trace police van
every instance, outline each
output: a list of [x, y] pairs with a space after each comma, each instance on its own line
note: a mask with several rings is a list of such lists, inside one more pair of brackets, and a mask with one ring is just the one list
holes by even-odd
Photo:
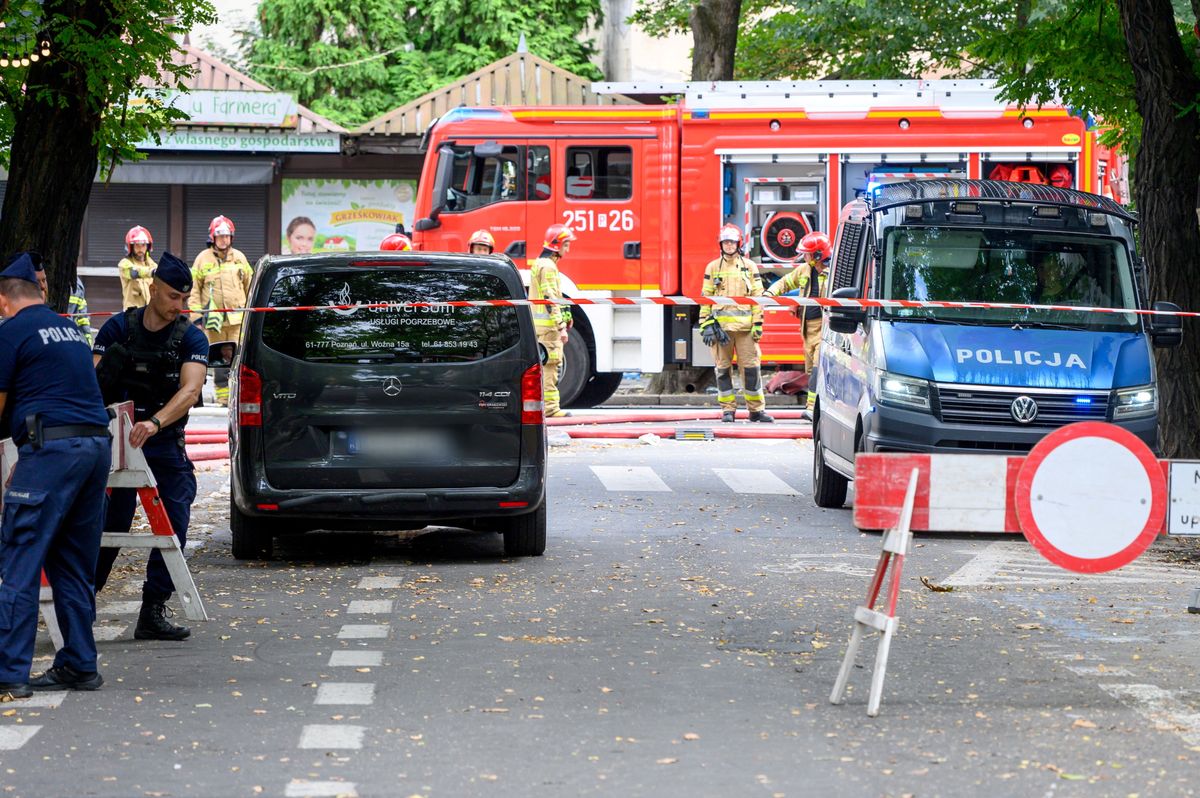
[[[1072, 422], [1092, 420], [1118, 423], [1158, 451], [1158, 400], [1152, 347], [1178, 346], [1183, 332], [1178, 317], [1088, 311], [1082, 308], [1147, 308], [1145, 267], [1134, 246], [1134, 216], [1111, 198], [1046, 185], [975, 180], [937, 179], [880, 185], [843, 208], [835, 242], [830, 287], [832, 297], [1075, 307], [1055, 310], [988, 306], [957, 308], [918, 306], [841, 307], [827, 310], [815, 385], [813, 495], [819, 507], [842, 507], [858, 452], [1017, 453], [1027, 451], [1049, 431]], [[1180, 310], [1173, 303], [1155, 302], [1154, 310]]]

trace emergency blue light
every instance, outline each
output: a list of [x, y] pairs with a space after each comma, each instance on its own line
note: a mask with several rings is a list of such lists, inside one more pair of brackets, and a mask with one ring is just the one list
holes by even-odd
[[1078, 404], [1090, 405], [1092, 403], [1092, 399], [1089, 397], [1081, 397], [1075, 397], [1075, 403]]

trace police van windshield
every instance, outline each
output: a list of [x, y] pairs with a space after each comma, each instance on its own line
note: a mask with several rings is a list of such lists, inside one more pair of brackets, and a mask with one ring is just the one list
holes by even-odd
[[310, 362], [341, 363], [440, 363], [483, 360], [515, 346], [521, 339], [517, 307], [452, 307], [442, 303], [459, 300], [483, 300], [509, 297], [509, 289], [501, 279], [491, 274], [409, 269], [294, 274], [281, 277], [272, 290], [270, 306], [301, 306], [356, 305], [417, 302], [432, 303], [429, 307], [394, 307], [272, 313], [264, 314], [262, 343], [279, 353]]
[[[1088, 307], [1137, 308], [1136, 296], [1126, 247], [1120, 239], [1029, 230], [978, 229], [902, 226], [886, 230], [880, 299], [967, 301]], [[1066, 311], [971, 308], [963, 309], [905, 308], [884, 310], [885, 318], [917, 319], [957, 323], [1018, 325], [1113, 331], [1137, 329], [1138, 321], [1135, 314], [1112, 314]]]

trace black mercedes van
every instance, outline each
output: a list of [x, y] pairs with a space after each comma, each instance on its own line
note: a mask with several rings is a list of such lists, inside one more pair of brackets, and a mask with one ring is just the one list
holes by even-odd
[[[546, 545], [545, 475], [547, 458], [539, 352], [529, 308], [513, 306], [453, 307], [446, 302], [525, 298], [519, 273], [505, 257], [412, 252], [355, 252], [262, 258], [249, 293], [253, 306], [280, 310], [246, 314], [234, 369], [230, 411], [231, 487], [230, 524], [234, 557], [244, 559], [270, 558], [276, 536], [315, 530], [404, 530], [439, 525], [502, 533], [507, 556], [542, 555]], [[370, 307], [383, 303], [417, 303], [428, 306]], [[345, 306], [327, 310], [285, 310], [285, 308]]]

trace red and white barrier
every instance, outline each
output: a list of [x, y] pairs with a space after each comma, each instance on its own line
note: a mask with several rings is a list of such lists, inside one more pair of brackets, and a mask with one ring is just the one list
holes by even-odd
[[[898, 627], [897, 606], [903, 563], [911, 546], [911, 527], [920, 472], [913, 468], [909, 474], [905, 495], [896, 525], [884, 534], [880, 559], [869, 587], [866, 603], [855, 610], [852, 634], [830, 697], [830, 703], [837, 705], [843, 700], [851, 671], [864, 634], [868, 631], [878, 631], [882, 635], [877, 650], [868, 702], [867, 715], [875, 717], [879, 712], [891, 641]], [[890, 566], [891, 571], [886, 612], [874, 609]]]
[[[150, 523], [151, 531], [147, 533], [125, 533], [103, 532], [100, 546], [109, 547], [160, 549], [186, 616], [189, 620], [208, 620], [207, 614], [157, 489], [155, 479], [141, 449], [131, 446], [129, 436], [133, 426], [133, 402], [125, 402], [115, 406], [116, 416], [108, 425], [112, 436], [112, 460], [107, 487], [136, 489], [143, 509]], [[61, 648], [63, 641], [54, 611], [52, 591], [43, 574], [43, 583], [39, 597], [41, 611], [55, 648]], [[19, 450], [10, 438], [0, 442], [0, 483], [7, 487], [18, 458]], [[3, 491], [0, 492], [1, 509]]]
[[1098, 422], [1081, 422], [1056, 429], [1040, 441], [1027, 456], [952, 454], [860, 454], [856, 457], [854, 524], [861, 529], [884, 529], [896, 524], [905, 506], [908, 475], [919, 474], [910, 523], [913, 530], [940, 532], [1003, 532], [1024, 534], [1047, 559], [1075, 572], [1098, 573], [1121, 567], [1136, 558], [1157, 535], [1165, 533], [1171, 493], [1167, 477], [1172, 463], [1156, 460], [1143, 441], [1119, 426]]

